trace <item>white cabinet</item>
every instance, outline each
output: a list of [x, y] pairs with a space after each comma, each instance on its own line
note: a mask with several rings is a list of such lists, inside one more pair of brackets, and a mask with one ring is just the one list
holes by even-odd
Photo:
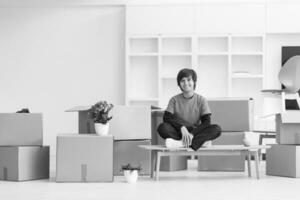
[[220, 4], [212, 3], [196, 5], [196, 13], [195, 17], [196, 31], [198, 33], [206, 34], [211, 33], [265, 33], [265, 4], [263, 3], [252, 4], [238, 3], [218, 3]]
[[194, 32], [194, 8], [191, 6], [177, 5], [179, 6], [161, 5], [151, 5], [147, 6], [126, 6], [126, 33], [129, 34], [188, 34]]
[[300, 2], [292, 1], [283, 2], [237, 2], [220, 3], [214, 2], [204, 2], [196, 4], [152, 5], [126, 5], [126, 34], [134, 35], [145, 34], [191, 34], [195, 33], [200, 34], [215, 34], [240, 33], [244, 34], [269, 33], [300, 33], [300, 27], [298, 20], [300, 17]]
[[190, 34], [195, 32], [203, 34], [212, 33], [265, 33], [266, 4], [262, 3], [247, 3], [249, 4], [235, 2], [227, 4], [223, 3], [204, 3], [192, 5], [148, 5], [146, 6], [130, 5], [126, 7], [126, 34]]
[[274, 4], [269, 4], [267, 7], [267, 33], [300, 33], [300, 26], [299, 22], [300, 14], [300, 3], [272, 3]]

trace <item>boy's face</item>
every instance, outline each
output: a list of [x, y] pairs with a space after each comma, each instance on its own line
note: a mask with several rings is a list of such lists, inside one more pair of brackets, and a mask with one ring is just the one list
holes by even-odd
[[183, 92], [187, 92], [194, 91], [194, 84], [195, 84], [191, 76], [187, 77], [183, 77], [180, 81], [180, 87]]

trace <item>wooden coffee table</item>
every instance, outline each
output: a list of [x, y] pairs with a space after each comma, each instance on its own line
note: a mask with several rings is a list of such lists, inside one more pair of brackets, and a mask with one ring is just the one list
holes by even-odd
[[150, 151], [154, 154], [152, 162], [151, 173], [151, 178], [155, 178], [157, 181], [159, 178], [160, 165], [161, 157], [168, 156], [199, 156], [203, 155], [208, 156], [224, 156], [241, 155], [245, 155], [247, 159], [248, 176], [251, 177], [251, 155], [255, 156], [254, 157], [256, 172], [256, 176], [258, 180], [260, 178], [259, 171], [259, 150], [270, 148], [270, 146], [264, 145], [256, 145], [247, 147], [242, 145], [214, 145], [207, 148], [200, 148], [199, 150], [195, 151], [189, 148], [168, 148], [162, 145], [140, 145], [139, 147]]

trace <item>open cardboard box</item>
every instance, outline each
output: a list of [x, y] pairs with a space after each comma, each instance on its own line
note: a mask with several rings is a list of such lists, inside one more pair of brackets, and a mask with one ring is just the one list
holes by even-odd
[[[115, 140], [124, 140], [147, 139], [151, 139], [151, 111], [150, 107], [146, 106], [127, 106], [115, 105], [110, 114], [113, 118], [109, 122], [110, 125], [109, 130], [109, 134], [113, 136]], [[95, 133], [94, 123], [92, 119], [89, 117], [88, 112], [91, 106], [77, 106], [66, 111], [67, 112], [78, 112], [78, 125], [79, 133]]]

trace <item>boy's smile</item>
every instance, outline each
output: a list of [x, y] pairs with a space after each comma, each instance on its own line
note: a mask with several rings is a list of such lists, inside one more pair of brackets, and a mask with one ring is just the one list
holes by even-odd
[[195, 84], [191, 76], [187, 77], [183, 77], [180, 81], [180, 88], [181, 88], [183, 92], [189, 92], [194, 91], [194, 84]]

